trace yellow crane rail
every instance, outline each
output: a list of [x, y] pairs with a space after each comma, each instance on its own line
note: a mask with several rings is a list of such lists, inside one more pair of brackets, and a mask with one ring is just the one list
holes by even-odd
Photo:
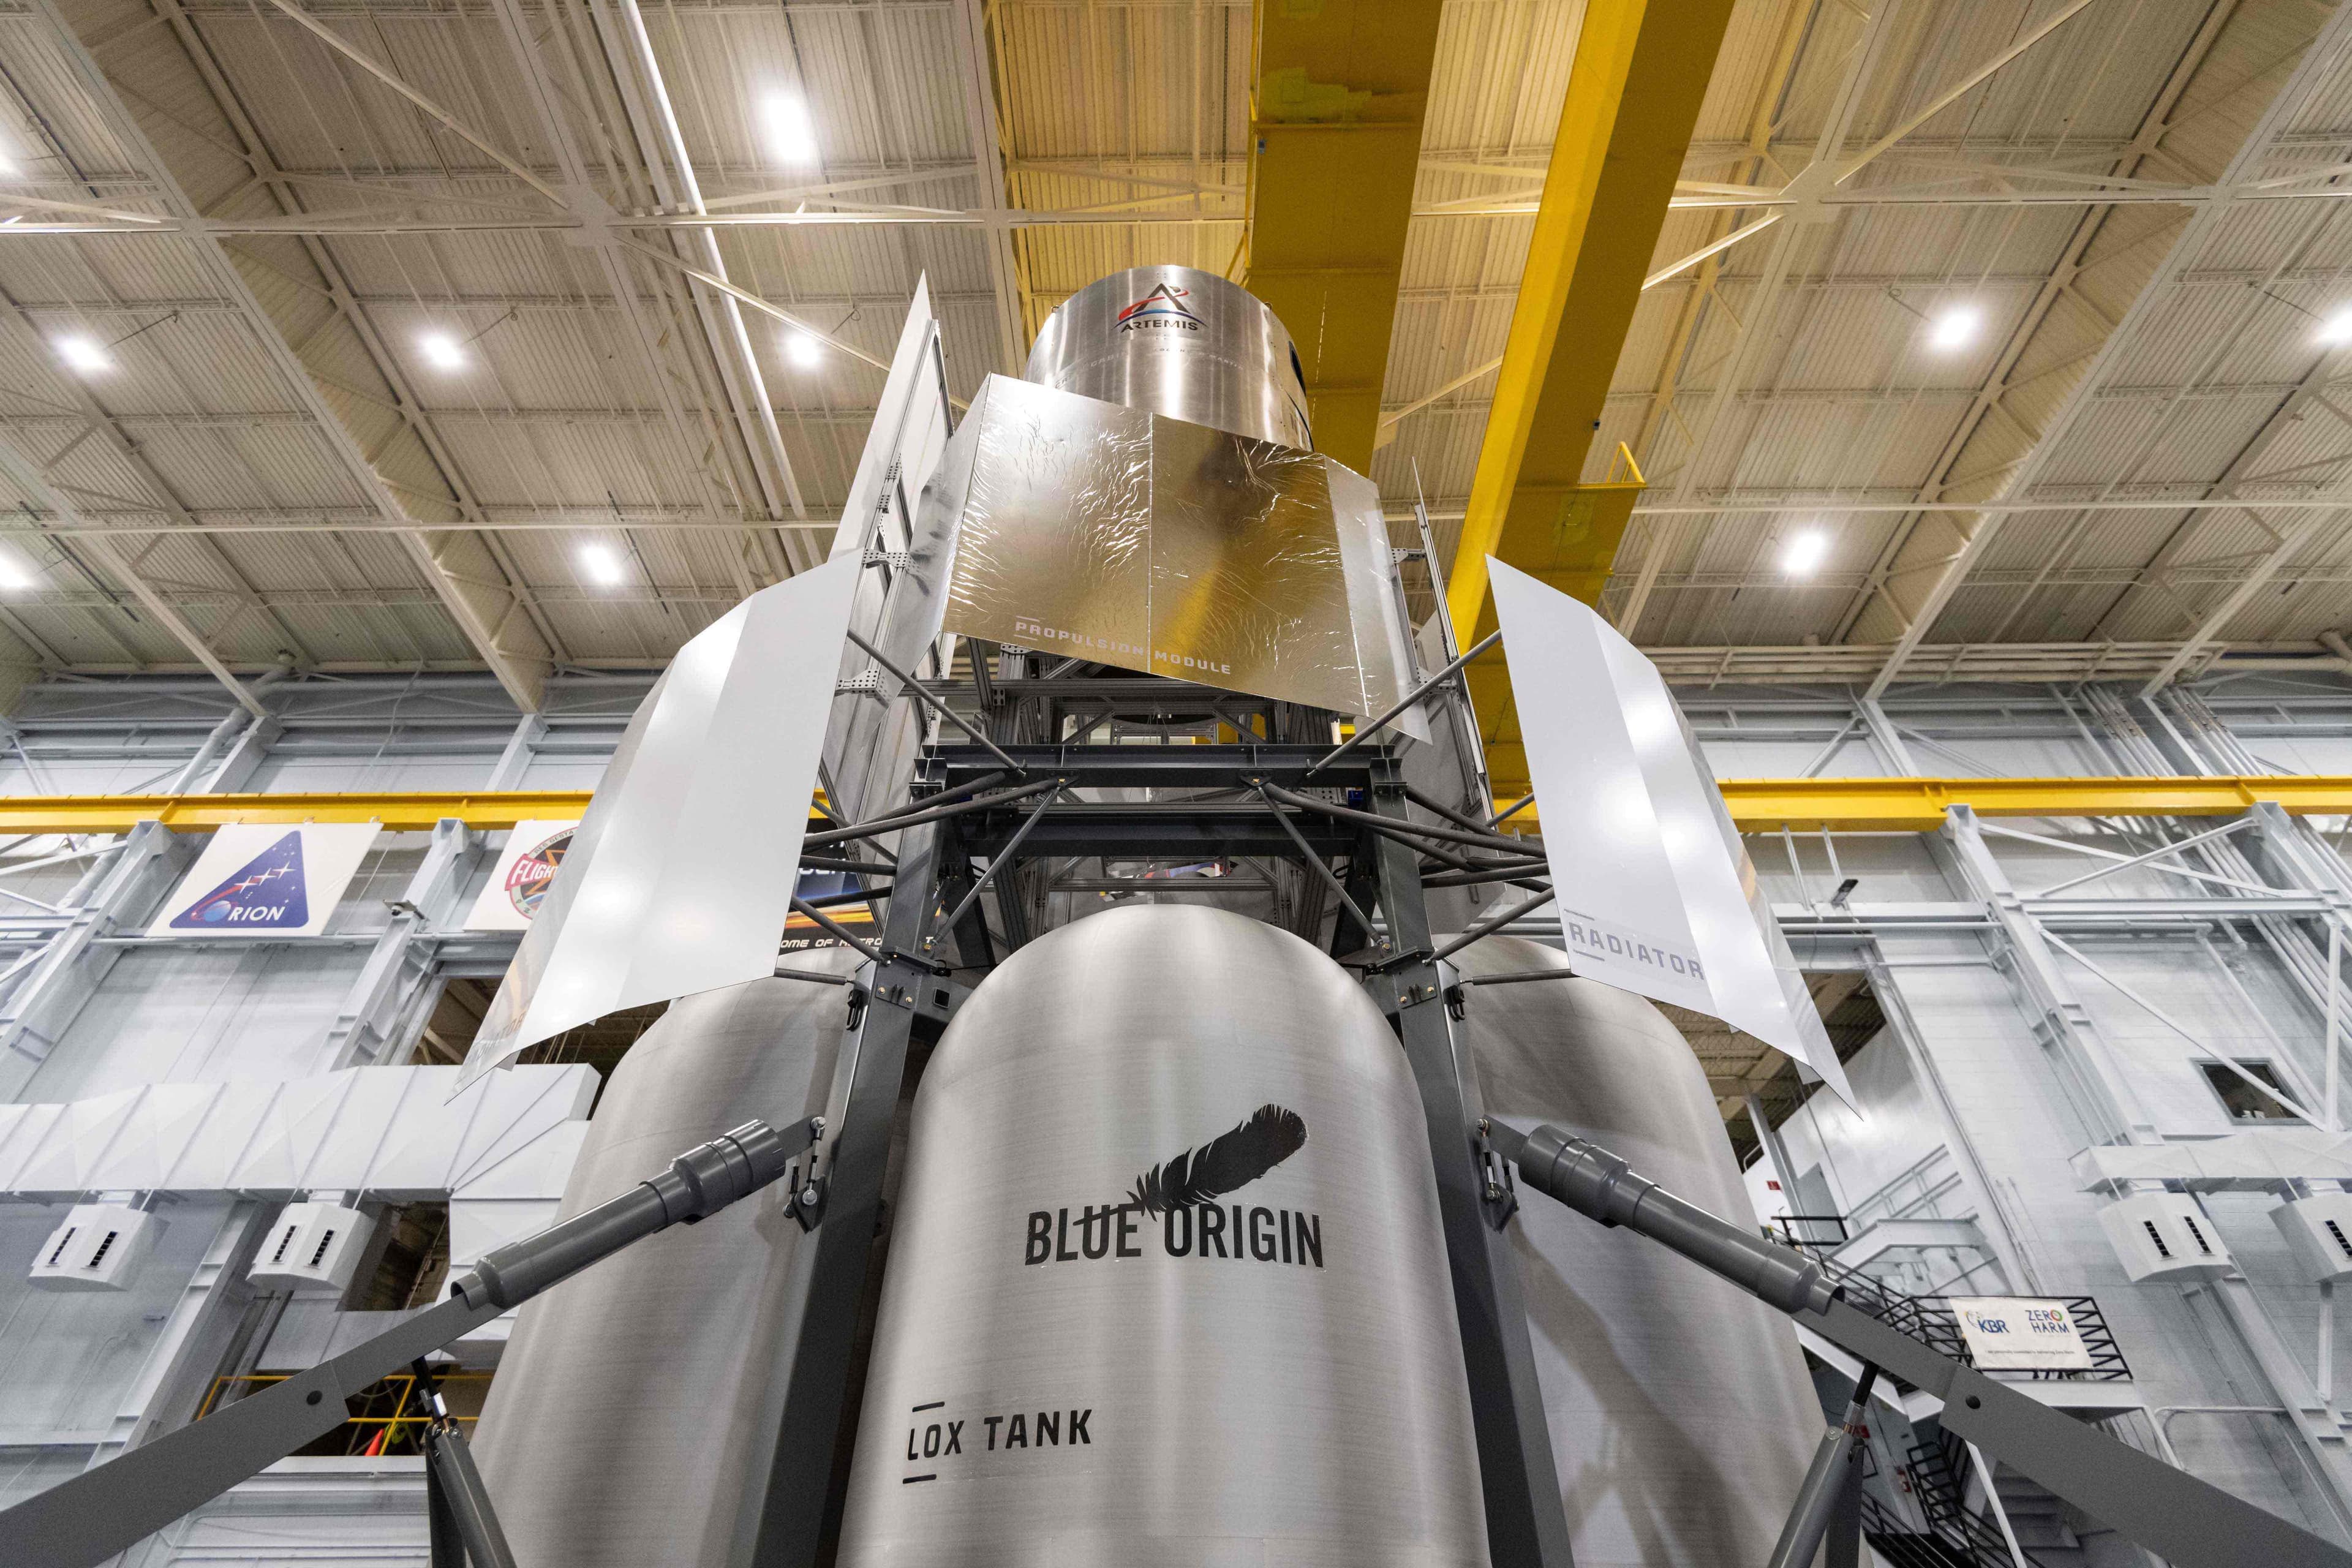
[[[2352, 776], [2250, 775], [2217, 777], [2113, 776], [2030, 778], [1872, 777], [1816, 779], [1735, 778], [1717, 781], [1733, 819], [1744, 832], [1797, 829], [1931, 831], [1940, 826], [1947, 806], [1964, 803], [1984, 816], [2051, 817], [2233, 815], [2262, 802], [2275, 803], [2293, 815], [2352, 815]], [[360, 794], [356, 793], [0, 796], [0, 835], [113, 834], [152, 819], [176, 832], [204, 832], [226, 824], [381, 823], [390, 830], [422, 831], [448, 817], [482, 829], [506, 828], [521, 820], [576, 818], [592, 798], [588, 791]], [[1532, 807], [1512, 817], [1515, 826], [1533, 818]]]
[[2259, 803], [2274, 803], [2294, 815], [2352, 814], [2352, 776], [2245, 775], [2242, 776], [2126, 776], [1974, 778], [1725, 779], [1718, 784], [1732, 816], [1744, 832], [1800, 829], [1932, 831], [1941, 825], [1947, 806], [1967, 804], [1979, 816], [2006, 817], [2206, 816], [2236, 815]]

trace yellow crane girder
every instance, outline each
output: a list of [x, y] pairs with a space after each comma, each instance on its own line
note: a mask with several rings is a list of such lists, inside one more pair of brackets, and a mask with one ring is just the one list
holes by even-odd
[[1317, 448], [1360, 473], [1371, 466], [1442, 7], [1431, 0], [1259, 0], [1256, 23], [1245, 284], [1280, 318], [1296, 341]]
[[[1966, 804], [1980, 816], [2007, 817], [2203, 816], [2233, 815], [2259, 803], [2273, 803], [2294, 815], [2352, 815], [2352, 776], [2249, 775], [2223, 777], [2105, 776], [2041, 778], [1735, 778], [1717, 781], [1731, 816], [1741, 830], [1933, 831], [1952, 804]], [[117, 834], [152, 819], [176, 832], [205, 832], [226, 824], [378, 823], [394, 831], [423, 831], [447, 818], [478, 829], [507, 828], [522, 820], [577, 818], [592, 798], [586, 790], [528, 792], [0, 796], [0, 834], [11, 836]], [[1513, 816], [1512, 825], [1532, 824], [1533, 808]]]

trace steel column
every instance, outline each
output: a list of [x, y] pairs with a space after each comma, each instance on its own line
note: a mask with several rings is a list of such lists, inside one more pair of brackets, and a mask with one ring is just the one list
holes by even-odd
[[[1475, 1131], [1484, 1112], [1473, 1070], [1456, 1047], [1433, 949], [1414, 850], [1382, 835], [1370, 850], [1378, 868], [1380, 899], [1395, 957], [1366, 981], [1393, 1019], [1423, 1097], [1471, 1394], [1492, 1562], [1499, 1568], [1571, 1568], [1573, 1555], [1510, 1237], [1492, 1222]], [[1370, 794], [1371, 810], [1400, 822], [1409, 821], [1404, 787], [1392, 764], [1383, 765]]]
[[841, 1074], [825, 1115], [827, 1136], [818, 1168], [824, 1184], [823, 1220], [798, 1254], [783, 1321], [797, 1327], [784, 1338], [783, 1361], [774, 1373], [775, 1436], [767, 1478], [748, 1490], [732, 1560], [760, 1568], [810, 1568], [818, 1556], [842, 1436], [855, 1338], [882, 1212], [882, 1193], [892, 1132], [922, 987], [935, 976], [921, 954], [936, 907], [938, 884], [954, 824], [937, 821], [908, 830], [899, 846], [898, 870], [880, 942], [885, 960], [860, 972], [866, 1004], [856, 1009], [838, 1057]]

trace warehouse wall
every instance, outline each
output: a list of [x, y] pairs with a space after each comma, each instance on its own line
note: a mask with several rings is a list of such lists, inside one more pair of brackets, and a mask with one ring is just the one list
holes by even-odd
[[[1856, 1105], [1818, 1095], [1780, 1128], [1794, 1166], [1814, 1168], [1837, 1212], [1864, 1221], [1896, 1214], [1978, 1222], [1983, 1248], [1887, 1262], [1915, 1287], [2095, 1295], [2132, 1366], [2143, 1413], [2115, 1423], [2128, 1438], [2154, 1447], [2154, 1413], [2169, 1406], [2277, 1405], [2280, 1384], [2248, 1347], [2249, 1310], [2309, 1382], [2318, 1326], [2318, 1293], [2290, 1269], [2259, 1194], [2215, 1194], [2206, 1204], [2244, 1269], [2243, 1300], [2231, 1308], [2213, 1289], [2127, 1283], [2069, 1162], [2115, 1131], [2039, 1024], [2012, 958], [1945, 836], [1774, 834], [1752, 837], [1749, 854], [1807, 968], [1863, 970], [1890, 1022], [1849, 1064]], [[319, 941], [236, 948], [124, 945], [16, 1100], [83, 1100], [142, 1082], [292, 1079], [334, 1066], [353, 985], [431, 843], [428, 834], [383, 835]], [[2141, 868], [2091, 883], [2079, 896], [2142, 900], [2147, 920], [2068, 931], [2064, 939], [2196, 1039], [2197, 1045], [2062, 953], [2056, 960], [2088, 1028], [2106, 1046], [2165, 1139], [2204, 1140], [2236, 1131], [2194, 1065], [2198, 1047], [2286, 1063], [2297, 1085], [2324, 1082], [2319, 1016], [2264, 937], [2245, 921], [2188, 924], [2179, 903], [2227, 889]], [[182, 1331], [206, 1258], [247, 1223], [223, 1202], [175, 1205], [162, 1252], [135, 1291], [108, 1300], [42, 1296], [23, 1287], [24, 1267], [61, 1211], [30, 1204], [0, 1207], [0, 1498], [30, 1492], [79, 1468], [137, 1422], [185, 1418], [159, 1391], [158, 1370], [188, 1349]], [[313, 792], [592, 787], [646, 682], [612, 679], [555, 687], [545, 720], [523, 724], [483, 682], [454, 679], [299, 684], [274, 693], [272, 732], [239, 754], [238, 789]], [[2039, 689], [1923, 690], [1889, 698], [1890, 737], [1842, 693], [1786, 689], [1678, 694], [1719, 774], [2078, 774], [2121, 772], [2117, 752], [2083, 704]], [[152, 791], [178, 773], [227, 709], [201, 681], [129, 681], [30, 694], [0, 755], [0, 794]], [[421, 1561], [418, 1479], [404, 1461], [309, 1460], [236, 1493], [149, 1553], [149, 1563], [209, 1559], [260, 1536], [365, 1561]], [[2310, 1449], [2283, 1417], [2181, 1414], [2169, 1429], [2181, 1458], [2199, 1472], [2323, 1531], [2341, 1532]], [[2242, 681], [2207, 694], [2237, 743], [2278, 770], [2352, 773], [2352, 691]], [[2097, 868], [2076, 853], [1994, 835], [1984, 841], [2000, 873], [2028, 895]], [[2147, 830], [2073, 821], [1999, 824], [2093, 847], [2138, 853]], [[0, 879], [0, 887], [53, 904], [88, 889], [80, 864]], [[1867, 938], [1839, 934], [1812, 910], [1846, 877]], [[0, 847], [0, 870], [58, 850], [45, 841]], [[1789, 1207], [1749, 1171], [1759, 1219]], [[1933, 906], [1951, 911], [1941, 930], [1894, 918]], [[124, 933], [140, 931], [152, 908], [120, 910]], [[488, 870], [478, 864], [454, 907], [462, 908]]]

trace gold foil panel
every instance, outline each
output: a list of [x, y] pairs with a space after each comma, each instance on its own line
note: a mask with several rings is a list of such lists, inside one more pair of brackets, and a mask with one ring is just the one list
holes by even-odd
[[[1321, 456], [994, 376], [989, 379], [949, 455], [969, 450], [959, 539], [947, 596], [945, 630], [1360, 715], [1384, 710], [1405, 690], [1412, 675], [1376, 491], [1369, 480]], [[953, 493], [957, 476], [947, 475], [939, 493]]]
[[998, 376], [989, 378], [965, 421], [978, 426], [943, 622], [946, 631], [1074, 655], [1139, 670], [1150, 668], [1149, 554], [1151, 528], [1151, 420], [1150, 415]]
[[1150, 641], [1154, 672], [1201, 679], [1238, 689], [1356, 712], [1364, 698], [1323, 458], [1202, 426], [1153, 418]]

